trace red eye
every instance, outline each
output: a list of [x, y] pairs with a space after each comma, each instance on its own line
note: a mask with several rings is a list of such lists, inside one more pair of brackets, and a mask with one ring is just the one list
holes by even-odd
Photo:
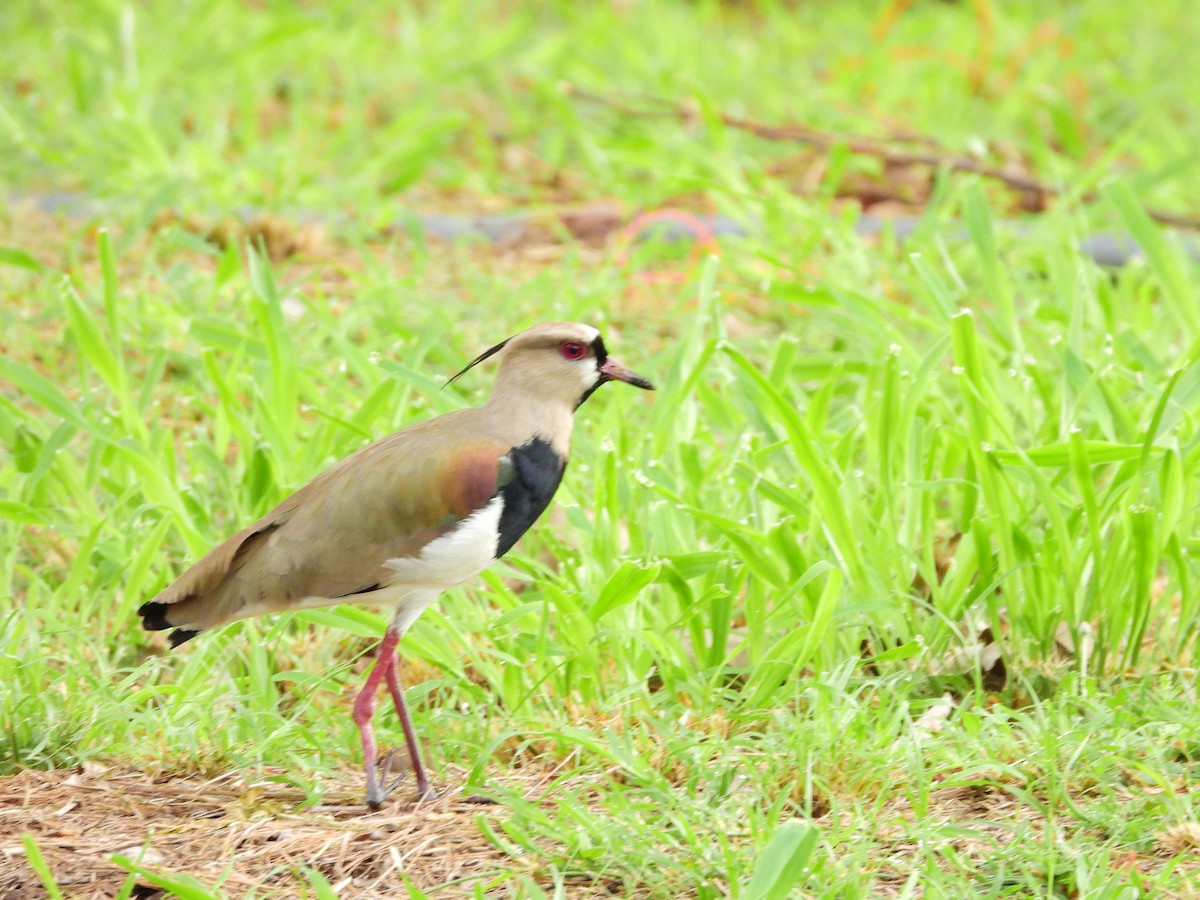
[[560, 352], [563, 357], [569, 360], [579, 360], [583, 358], [587, 355], [587, 346], [581, 342], [567, 341], [560, 344]]

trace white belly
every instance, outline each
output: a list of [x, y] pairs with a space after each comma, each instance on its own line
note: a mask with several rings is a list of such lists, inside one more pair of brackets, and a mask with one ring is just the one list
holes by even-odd
[[494, 560], [498, 542], [499, 523], [504, 504], [503, 497], [497, 496], [485, 506], [461, 521], [453, 531], [428, 543], [416, 557], [390, 559], [384, 565], [396, 573], [394, 578], [389, 580], [388, 587], [405, 585], [441, 591], [461, 583], [478, 574]]
[[[475, 576], [494, 561], [498, 540], [499, 521], [503, 508], [503, 497], [497, 496], [485, 506], [461, 521], [453, 531], [428, 543], [418, 556], [395, 558], [386, 561], [383, 565], [395, 573], [385, 586], [369, 593], [353, 595], [354, 604], [394, 608], [393, 625], [403, 634], [419, 616], [443, 591]], [[301, 602], [300, 607], [324, 606], [346, 601], [312, 597]]]
[[394, 626], [403, 634], [427, 607], [445, 590], [468, 580], [478, 574], [494, 561], [498, 542], [499, 522], [505, 501], [498, 495], [489, 504], [461, 521], [454, 531], [429, 543], [417, 557], [391, 559], [384, 564], [397, 574], [379, 594], [395, 596]]

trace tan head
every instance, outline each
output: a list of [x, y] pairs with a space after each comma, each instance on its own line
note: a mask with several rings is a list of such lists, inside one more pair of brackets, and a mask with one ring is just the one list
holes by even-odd
[[453, 381], [477, 364], [499, 353], [499, 368], [490, 404], [495, 399], [515, 396], [543, 402], [561, 403], [573, 410], [586, 400], [598, 387], [609, 381], [622, 381], [647, 390], [653, 390], [653, 385], [646, 379], [634, 373], [609, 356], [599, 332], [590, 325], [558, 322], [536, 325], [487, 350], [454, 377]]

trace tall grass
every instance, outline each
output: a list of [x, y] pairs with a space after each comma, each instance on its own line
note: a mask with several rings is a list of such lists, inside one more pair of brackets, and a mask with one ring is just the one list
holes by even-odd
[[[452, 592], [413, 629], [403, 655], [432, 668], [411, 690], [434, 755], [468, 766], [470, 780], [487, 786], [496, 761], [564, 759], [568, 771], [617, 770], [630, 789], [610, 789], [601, 812], [566, 805], [551, 817], [517, 797], [503, 847], [565, 840], [563, 870], [611, 868], [646, 797], [671, 798], [670, 823], [646, 819], [655, 834], [681, 832], [635, 864], [637, 882], [661, 870], [663, 892], [740, 880], [783, 817], [866, 800], [879, 769], [852, 775], [846, 761], [876, 753], [905, 731], [950, 650], [974, 644], [974, 621], [990, 625], [1010, 668], [1007, 703], [1027, 703], [1030, 690], [1063, 716], [1085, 683], [1104, 694], [1117, 679], [1189, 664], [1195, 649], [1195, 397], [1200, 381], [1185, 355], [1197, 334], [1164, 303], [1160, 266], [1185, 266], [1174, 253], [1112, 278], [1063, 245], [1003, 250], [985, 240], [935, 260], [920, 244], [884, 263], [878, 284], [807, 278], [777, 255], [766, 279], [752, 243], [704, 264], [660, 343], [625, 315], [609, 342], [662, 384], [652, 403], [611, 387], [582, 409], [571, 471], [556, 502], [558, 512], [476, 587]], [[32, 362], [6, 358], [2, 433], [12, 462], [4, 468], [5, 590], [17, 601], [4, 621], [4, 767], [63, 766], [100, 756], [183, 770], [286, 763], [304, 789], [319, 797], [322, 772], [355, 752], [343, 702], [350, 663], [385, 621], [373, 611], [337, 608], [238, 624], [169, 656], [150, 655], [132, 610], [189, 561], [329, 463], [402, 423], [476, 399], [487, 386], [484, 372], [468, 382], [464, 399], [435, 385], [493, 334], [443, 308], [421, 327], [441, 341], [392, 336], [388, 324], [406, 296], [366, 282], [354, 291], [375, 301], [338, 308], [304, 279], [291, 285], [251, 251], [221, 285], [196, 267], [166, 292], [132, 291], [121, 283], [111, 238], [96, 242], [98, 280], [27, 275], [34, 304], [62, 310], [61, 350]], [[941, 750], [959, 766], [987, 730], [1058, 760], [1062, 747], [1030, 748], [1054, 728], [978, 708]], [[719, 816], [749, 816], [743, 779], [762, 803], [748, 835], [725, 847], [726, 862], [691, 879], [667, 864], [711, 841]], [[780, 321], [804, 323], [733, 340], [725, 324], [753, 289], [775, 298]], [[1020, 341], [974, 284], [989, 270], [1014, 298]], [[551, 272], [526, 306], [565, 296], [567, 317], [595, 319]], [[1062, 625], [1097, 648], [1089, 659], [1063, 661], [1055, 639]], [[989, 245], [1022, 268], [980, 258]], [[620, 275], [595, 271], [617, 293]]]

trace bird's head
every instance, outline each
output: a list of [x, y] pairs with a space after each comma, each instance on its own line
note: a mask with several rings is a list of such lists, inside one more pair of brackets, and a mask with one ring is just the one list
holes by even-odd
[[499, 355], [499, 366], [493, 396], [522, 396], [537, 400], [561, 403], [575, 409], [605, 382], [621, 381], [646, 390], [654, 390], [653, 385], [608, 355], [604, 342], [598, 330], [586, 324], [557, 322], [536, 325], [494, 346], [475, 359], [451, 380], [455, 380], [471, 368], [494, 355]]

